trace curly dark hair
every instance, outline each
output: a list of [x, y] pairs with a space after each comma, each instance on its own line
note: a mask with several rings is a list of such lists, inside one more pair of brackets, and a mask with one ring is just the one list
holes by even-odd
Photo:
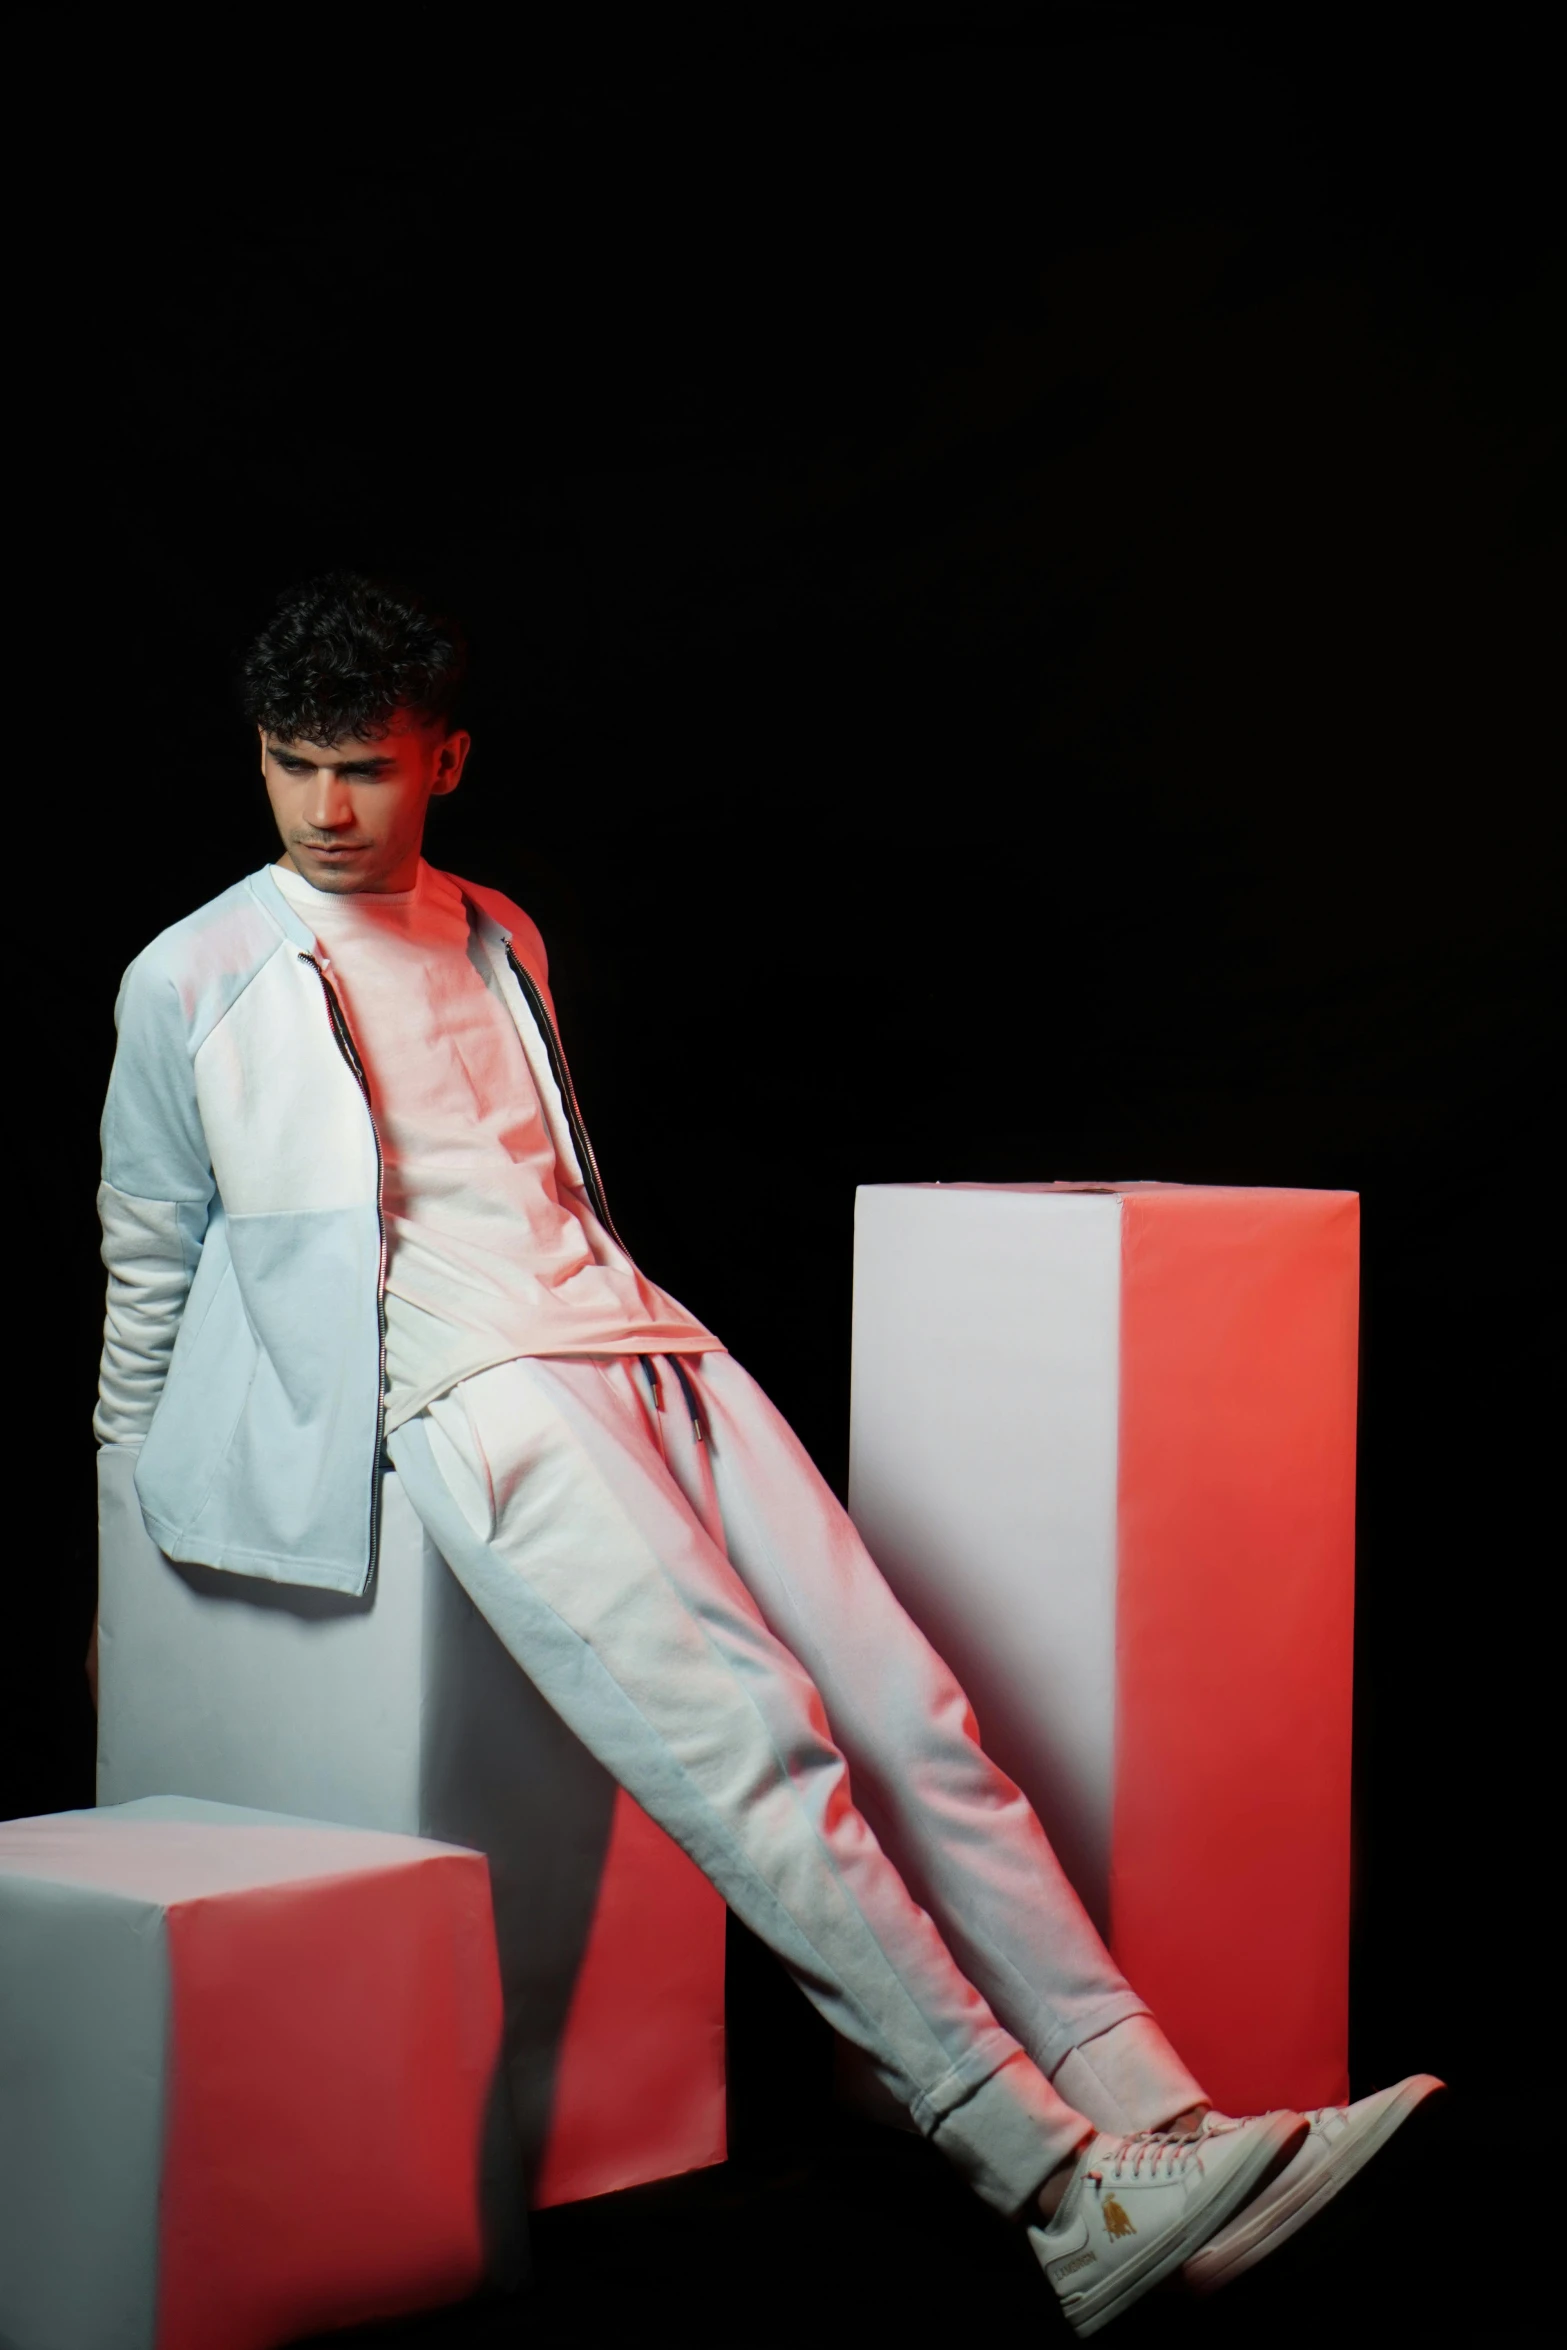
[[422, 598], [392, 583], [341, 570], [306, 581], [282, 594], [270, 620], [246, 654], [241, 671], [241, 700], [247, 719], [283, 740], [328, 743], [350, 736], [366, 742], [384, 735], [398, 712], [451, 726], [467, 664], [466, 643], [456, 622], [432, 610]]

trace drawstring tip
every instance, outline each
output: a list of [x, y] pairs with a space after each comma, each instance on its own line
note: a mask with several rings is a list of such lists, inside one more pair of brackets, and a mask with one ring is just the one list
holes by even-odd
[[[693, 1443], [705, 1443], [705, 1431], [698, 1399], [690, 1379], [678, 1358], [666, 1358], [667, 1365], [680, 1387], [690, 1420]], [[642, 1365], [656, 1409], [661, 1415], [666, 1409], [662, 1382], [653, 1358], [644, 1355], [638, 1358]]]
[[704, 1430], [699, 1401], [689, 1374], [678, 1357], [670, 1359], [670, 1366], [680, 1386], [691, 1423], [693, 1442], [700, 1445], [704, 1440]]

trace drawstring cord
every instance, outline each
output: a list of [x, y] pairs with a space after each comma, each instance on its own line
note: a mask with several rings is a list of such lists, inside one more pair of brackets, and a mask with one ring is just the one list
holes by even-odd
[[[693, 1441], [698, 1444], [705, 1442], [705, 1430], [699, 1402], [693, 1385], [678, 1356], [668, 1356], [663, 1359], [668, 1363], [681, 1390], [691, 1424]], [[646, 1378], [655, 1409], [661, 1415], [665, 1410], [664, 1395], [655, 1357], [647, 1355], [638, 1356]]]
[[697, 1395], [693, 1384], [679, 1357], [675, 1356], [668, 1358], [682, 1392], [691, 1421], [693, 1441], [701, 1445], [705, 1440], [705, 1428]]

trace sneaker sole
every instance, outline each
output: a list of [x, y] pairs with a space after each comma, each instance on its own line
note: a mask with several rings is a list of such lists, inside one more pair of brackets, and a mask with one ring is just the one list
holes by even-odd
[[1259, 2217], [1249, 2230], [1243, 2222], [1232, 2244], [1211, 2253], [1200, 2251], [1190, 2260], [1184, 2281], [1194, 2292], [1206, 2294], [1218, 2290], [1283, 2245], [1349, 2184], [1419, 2107], [1445, 2087], [1434, 2075], [1415, 2075], [1403, 2084], [1349, 2158], [1337, 2166], [1329, 2164], [1302, 2183], [1296, 2195]]
[[1060, 2304], [1071, 2328], [1083, 2339], [1099, 2331], [1179, 2267], [1292, 2157], [1307, 2136], [1308, 2125], [1298, 2116], [1281, 2112], [1256, 2130], [1251, 2148], [1221, 2187], [1189, 2214], [1186, 2223], [1127, 2263], [1118, 2274], [1074, 2303], [1066, 2298]]

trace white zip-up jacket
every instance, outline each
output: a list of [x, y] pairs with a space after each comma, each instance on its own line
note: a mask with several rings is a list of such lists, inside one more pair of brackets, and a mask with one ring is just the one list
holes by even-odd
[[[116, 1008], [118, 1043], [102, 1124], [103, 1179], [99, 1194], [108, 1297], [95, 1434], [105, 1444], [139, 1446], [135, 1484], [149, 1531], [169, 1557], [283, 1582], [361, 1593], [375, 1566], [381, 1484], [385, 1266], [380, 1154], [363, 1067], [319, 944], [263, 868], [160, 935], [128, 967]], [[516, 1024], [556, 1152], [557, 1180], [613, 1232], [558, 1040], [542, 941], [528, 917], [502, 894], [452, 878], [469, 906], [471, 960]]]

